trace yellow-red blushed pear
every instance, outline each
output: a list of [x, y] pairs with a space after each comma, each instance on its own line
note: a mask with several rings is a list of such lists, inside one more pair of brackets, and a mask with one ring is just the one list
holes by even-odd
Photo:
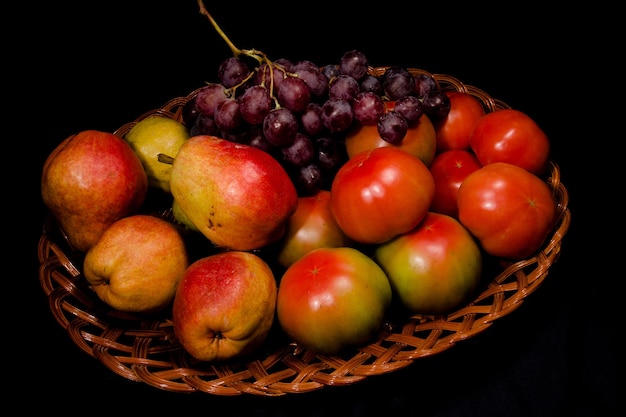
[[259, 248], [278, 241], [285, 233], [287, 219], [295, 212], [298, 202], [298, 196], [294, 185], [284, 168], [268, 153], [252, 146], [238, 143], [208, 135], [198, 135], [190, 138], [181, 146], [173, 162], [170, 180], [170, 189], [178, 207], [190, 222], [204, 235], [218, 247], [234, 250], [250, 250]]
[[277, 284], [271, 268], [264, 260], [252, 252], [236, 251], [225, 251], [198, 259], [189, 266], [179, 285], [174, 301], [172, 319], [176, 337], [185, 350], [195, 359], [203, 361], [221, 361], [250, 354], [262, 345], [271, 330], [274, 321], [277, 293]]
[[161, 218], [149, 215], [137, 214], [120, 219], [112, 224], [93, 247], [86, 253], [83, 264], [84, 275], [100, 299], [118, 311], [134, 313], [151, 313], [159, 311], [171, 305], [179, 282], [188, 266], [188, 258], [185, 243], [176, 226]]
[[85, 252], [95, 244], [103, 233], [114, 221], [137, 212], [144, 202], [148, 188], [147, 175], [140, 160], [125, 140], [111, 133], [95, 130], [85, 130], [65, 138], [48, 156], [43, 167], [41, 182], [41, 194], [44, 203], [54, 215], [67, 237], [69, 242], [76, 250]]

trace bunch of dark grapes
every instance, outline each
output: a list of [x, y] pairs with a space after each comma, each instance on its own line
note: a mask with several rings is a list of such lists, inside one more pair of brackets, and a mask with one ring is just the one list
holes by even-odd
[[[393, 144], [400, 144], [411, 124], [418, 123], [423, 113], [434, 119], [447, 115], [450, 107], [450, 102], [431, 75], [413, 75], [403, 67], [388, 67], [382, 76], [373, 76], [365, 53], [353, 49], [342, 55], [338, 63], [321, 66], [306, 60], [292, 62], [283, 58], [271, 61], [258, 51], [229, 58], [223, 61], [218, 68], [216, 82], [211, 82], [200, 88], [194, 98], [188, 103], [185, 113], [185, 121], [192, 135], [209, 134], [256, 147], [269, 153], [285, 167], [301, 196], [314, 194], [322, 188], [328, 188], [337, 170], [347, 159], [344, 143], [345, 134], [356, 124], [376, 124], [381, 138]], [[395, 107], [388, 109], [384, 101], [395, 101]]]

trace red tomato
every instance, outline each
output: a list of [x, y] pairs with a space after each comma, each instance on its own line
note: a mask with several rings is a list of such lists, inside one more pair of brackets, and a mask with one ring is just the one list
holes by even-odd
[[336, 354], [347, 348], [364, 344], [374, 337], [381, 328], [386, 311], [391, 302], [392, 292], [390, 284], [384, 272], [374, 260], [354, 248], [344, 247], [342, 248], [318, 248], [306, 254], [288, 268], [281, 278], [279, 285], [277, 299], [277, 318], [283, 330], [294, 340], [303, 346], [318, 353], [331, 355]]
[[486, 165], [467, 176], [458, 190], [457, 197], [459, 220], [479, 241], [486, 252], [495, 256], [519, 260], [533, 255], [541, 246], [554, 226], [556, 218], [556, 204], [549, 186], [537, 176], [516, 165], [502, 162], [497, 162]]
[[447, 116], [437, 121], [435, 125], [437, 144], [437, 152], [441, 152], [453, 149], [470, 149], [470, 135], [475, 122], [486, 113], [485, 109], [480, 101], [474, 96], [469, 93], [457, 91], [446, 91], [445, 93], [450, 100], [450, 110]]
[[528, 115], [518, 110], [510, 109], [502, 109], [485, 114], [476, 122], [470, 137], [470, 145], [480, 163], [484, 165], [495, 162], [505, 162], [517, 165], [537, 175], [542, 175], [546, 170], [550, 152], [550, 144], [546, 134]]
[[277, 260], [282, 266], [287, 267], [305, 254], [318, 247], [334, 247], [349, 246], [351, 241], [341, 229], [330, 212], [330, 190], [320, 190], [315, 195], [300, 197], [298, 201], [298, 206], [295, 212], [288, 220], [285, 235], [281, 241]]
[[343, 231], [354, 241], [367, 244], [384, 242], [399, 234], [404, 233], [414, 228], [423, 218], [429, 209], [435, 190], [434, 180], [427, 166], [418, 158], [400, 149], [388, 147], [379, 147], [353, 156], [338, 171], [331, 185], [330, 205], [332, 214]]
[[408, 233], [399, 236], [381, 245], [376, 248], [374, 258], [381, 266], [390, 280], [394, 293], [405, 308], [414, 313], [431, 314], [447, 313], [460, 306], [470, 298], [479, 283], [482, 272], [482, 253], [478, 244], [472, 235], [458, 220], [443, 214], [429, 212], [417, 228]]
[[475, 171], [481, 167], [475, 155], [470, 150], [457, 149], [447, 150], [436, 155], [430, 167], [430, 170], [435, 182], [435, 193], [430, 208], [431, 211], [448, 215], [458, 219], [457, 192], [462, 182], [470, 173]]

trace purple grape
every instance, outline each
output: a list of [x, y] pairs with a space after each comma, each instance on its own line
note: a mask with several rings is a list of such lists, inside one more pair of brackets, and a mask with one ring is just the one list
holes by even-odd
[[324, 136], [318, 138], [315, 140], [316, 156], [317, 165], [323, 170], [328, 171], [339, 168], [345, 160], [345, 150], [336, 139]]
[[[263, 63], [257, 68], [253, 78], [253, 84], [263, 86], [269, 89], [273, 88], [275, 92], [282, 80], [286, 78], [285, 70], [279, 67], [275, 66], [270, 67], [267, 63]], [[273, 78], [273, 85], [272, 82], [272, 76]]]
[[324, 131], [325, 127], [322, 121], [321, 116], [322, 108], [320, 104], [313, 102], [311, 102], [300, 116], [300, 122], [302, 129], [306, 133], [310, 136], [313, 137], [320, 134]]
[[300, 79], [304, 80], [306, 84], [309, 88], [312, 97], [316, 98], [325, 96], [328, 91], [328, 86], [329, 80], [323, 73], [316, 69], [305, 68], [301, 68], [294, 72]]
[[361, 91], [367, 91], [372, 92], [380, 96], [384, 96], [384, 91], [380, 79], [370, 74], [366, 74], [360, 81], [360, 87]]
[[382, 139], [392, 144], [396, 145], [400, 144], [406, 135], [408, 128], [408, 124], [405, 118], [395, 111], [389, 111], [380, 117], [377, 126], [378, 133]]
[[213, 118], [204, 114], [200, 113], [196, 118], [194, 122], [191, 126], [189, 132], [191, 136], [200, 135], [205, 135], [220, 136], [221, 132]]
[[451, 105], [449, 97], [441, 90], [436, 90], [430, 92], [422, 101], [425, 113], [432, 118], [436, 119], [445, 117], [449, 113]]
[[380, 96], [372, 92], [360, 92], [356, 96], [352, 105], [354, 116], [354, 118], [364, 125], [371, 125], [376, 124], [381, 115], [385, 113], [386, 109], [384, 102]]
[[409, 124], [418, 120], [423, 115], [424, 111], [423, 104], [417, 97], [411, 95], [398, 99], [395, 104], [394, 110], [405, 118]]
[[357, 80], [351, 76], [342, 74], [335, 77], [330, 81], [328, 89], [328, 94], [329, 98], [334, 98], [347, 100], [351, 102], [360, 91], [360, 86]]
[[292, 174], [292, 180], [298, 191], [298, 194], [302, 196], [313, 195], [321, 189], [324, 179], [323, 173], [318, 165], [314, 163], [311, 163], [307, 165], [299, 168]]
[[382, 85], [385, 93], [390, 100], [398, 100], [398, 99], [414, 93], [415, 84], [413, 76], [406, 70], [401, 68], [394, 67], [390, 72], [389, 68], [385, 73]]
[[329, 98], [322, 106], [322, 112], [321, 117], [325, 127], [332, 133], [336, 133], [346, 131], [352, 124], [354, 117], [351, 104], [348, 100], [337, 98]]
[[309, 88], [304, 80], [296, 77], [288, 77], [282, 81], [276, 91], [276, 96], [279, 103], [294, 113], [299, 113], [305, 110], [311, 99], [311, 94]]
[[222, 85], [223, 85], [227, 88], [233, 87], [242, 83], [250, 73], [250, 69], [244, 61], [236, 57], [229, 57], [220, 64], [218, 68], [218, 77]]
[[208, 116], [213, 117], [215, 110], [219, 104], [229, 98], [226, 93], [226, 89], [222, 84], [216, 83], [209, 83], [198, 90], [194, 100], [195, 100], [195, 106], [198, 112]]
[[413, 77], [414, 79], [414, 95], [419, 99], [424, 99], [431, 92], [437, 90], [438, 88], [436, 81], [432, 76], [425, 74], [417, 74]]
[[301, 69], [308, 69], [318, 71], [319, 67], [313, 62], [309, 60], [301, 60], [296, 62], [291, 65], [290, 72], [296, 72]]
[[284, 107], [280, 107], [271, 110], [264, 119], [263, 124], [263, 134], [269, 143], [274, 146], [283, 147], [291, 145], [295, 139], [295, 136], [299, 127], [297, 118], [292, 111]]
[[356, 50], [352, 50], [343, 54], [339, 62], [340, 71], [341, 73], [352, 77], [358, 81], [362, 79], [367, 73], [369, 67], [368, 60], [366, 56], [363, 52]]
[[245, 125], [240, 110], [240, 103], [238, 99], [229, 98], [218, 105], [214, 113], [213, 117], [218, 128], [223, 131], [228, 133], [237, 131]]
[[248, 133], [248, 138], [247, 142], [249, 145], [273, 155], [276, 151], [277, 148], [273, 145], [269, 143], [263, 134], [261, 127], [252, 125]]
[[334, 77], [340, 75], [341, 73], [339, 66], [334, 64], [330, 64], [323, 66], [320, 70], [326, 77], [329, 81]]
[[281, 148], [282, 158], [289, 166], [302, 167], [310, 163], [316, 155], [314, 143], [305, 133], [297, 132], [294, 140], [292, 144]]
[[245, 90], [240, 99], [240, 110], [242, 118], [251, 125], [257, 125], [262, 123], [265, 117], [273, 107], [273, 102], [270, 96], [267, 88], [259, 85], [254, 85]]

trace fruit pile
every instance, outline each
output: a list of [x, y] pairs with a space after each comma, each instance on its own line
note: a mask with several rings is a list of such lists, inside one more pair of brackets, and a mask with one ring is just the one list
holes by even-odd
[[[83, 276], [100, 299], [114, 309], [136, 315], [170, 314], [177, 339], [188, 353], [200, 361], [228, 360], [255, 352], [277, 325], [286, 336], [314, 352], [333, 355], [375, 339], [389, 314], [446, 315], [469, 301], [480, 285], [486, 259], [521, 260], [537, 252], [555, 226], [557, 211], [555, 199], [543, 178], [549, 164], [550, 148], [546, 134], [523, 112], [507, 108], [488, 112], [471, 93], [443, 90], [431, 74], [397, 67], [371, 68], [364, 52], [353, 50], [342, 55], [337, 64], [321, 66], [309, 61], [271, 60], [258, 50], [237, 50], [224, 35], [234, 54], [218, 67], [217, 80], [200, 87], [186, 104], [180, 120], [157, 114], [137, 121], [124, 136], [93, 130], [82, 131], [62, 141], [45, 162], [41, 184], [42, 197], [74, 251], [83, 255]], [[201, 10], [221, 33], [200, 0]]]

